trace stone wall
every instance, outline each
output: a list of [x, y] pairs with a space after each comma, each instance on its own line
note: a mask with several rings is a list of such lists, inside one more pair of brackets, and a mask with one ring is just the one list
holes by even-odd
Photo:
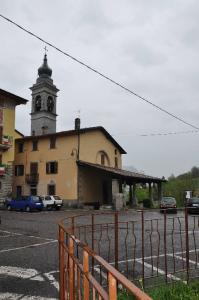
[[6, 198], [10, 196], [12, 192], [12, 188], [13, 172], [13, 166], [7, 166], [6, 168], [6, 172], [5, 174], [0, 176], [1, 187], [0, 190], [0, 204], [4, 202]]

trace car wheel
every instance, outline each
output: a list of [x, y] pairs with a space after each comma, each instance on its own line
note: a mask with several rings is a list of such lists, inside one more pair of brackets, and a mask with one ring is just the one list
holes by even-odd
[[8, 211], [11, 211], [12, 209], [10, 205], [8, 205], [7, 208]]
[[26, 206], [25, 210], [26, 212], [30, 212], [31, 211], [30, 206]]

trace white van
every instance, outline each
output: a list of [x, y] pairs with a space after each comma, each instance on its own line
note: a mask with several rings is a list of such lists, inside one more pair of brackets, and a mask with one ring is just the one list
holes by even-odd
[[59, 210], [63, 205], [63, 201], [59, 196], [53, 195], [44, 195], [40, 196], [42, 200], [44, 208], [51, 209], [56, 208], [54, 209]]

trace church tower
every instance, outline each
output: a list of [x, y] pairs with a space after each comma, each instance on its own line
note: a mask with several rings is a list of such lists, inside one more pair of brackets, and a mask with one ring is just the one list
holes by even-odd
[[45, 53], [43, 62], [42, 66], [38, 70], [38, 77], [35, 84], [30, 88], [32, 92], [32, 106], [30, 116], [31, 114], [31, 135], [41, 135], [51, 133], [56, 133], [56, 118], [57, 116], [56, 112], [56, 108], [57, 92], [59, 91], [53, 83], [53, 81], [51, 77], [52, 73], [52, 69], [48, 66], [47, 59], [47, 54]]

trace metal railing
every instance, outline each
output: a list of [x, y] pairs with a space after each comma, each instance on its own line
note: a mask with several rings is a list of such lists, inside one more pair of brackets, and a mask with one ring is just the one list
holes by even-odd
[[[137, 300], [152, 300], [149, 296], [130, 281], [105, 260], [91, 249], [90, 247], [75, 237], [74, 233], [75, 229], [74, 224], [74, 216], [72, 219], [71, 227], [65, 227], [63, 223], [59, 223], [59, 259], [60, 281], [60, 289], [59, 300], [66, 300], [81, 299], [88, 300], [92, 299], [117, 300], [118, 293], [127, 292], [132, 295], [134, 295]], [[103, 276], [103, 282], [101, 281]]]
[[[60, 293], [60, 299], [76, 299], [70, 295], [71, 287], [71, 282], [73, 282], [77, 299], [84, 299], [84, 292], [79, 292], [84, 286], [85, 281], [89, 287], [89, 296], [95, 298], [95, 293], [97, 293], [101, 299], [117, 299], [109, 296], [113, 290], [120, 293], [120, 289], [128, 290], [132, 294], [136, 295], [137, 299], [151, 299], [133, 284], [134, 283], [143, 289], [147, 287], [175, 281], [180, 281], [188, 283], [191, 279], [199, 277], [199, 215], [189, 215], [187, 209], [184, 210], [178, 210], [178, 213], [174, 215], [168, 214], [166, 209], [162, 215], [156, 210], [143, 210], [119, 213], [117, 212], [105, 212], [75, 216], [62, 221], [59, 225], [60, 257], [60, 283], [61, 288]], [[116, 286], [111, 290], [112, 281], [113, 276]], [[89, 263], [85, 262], [86, 256]]]

